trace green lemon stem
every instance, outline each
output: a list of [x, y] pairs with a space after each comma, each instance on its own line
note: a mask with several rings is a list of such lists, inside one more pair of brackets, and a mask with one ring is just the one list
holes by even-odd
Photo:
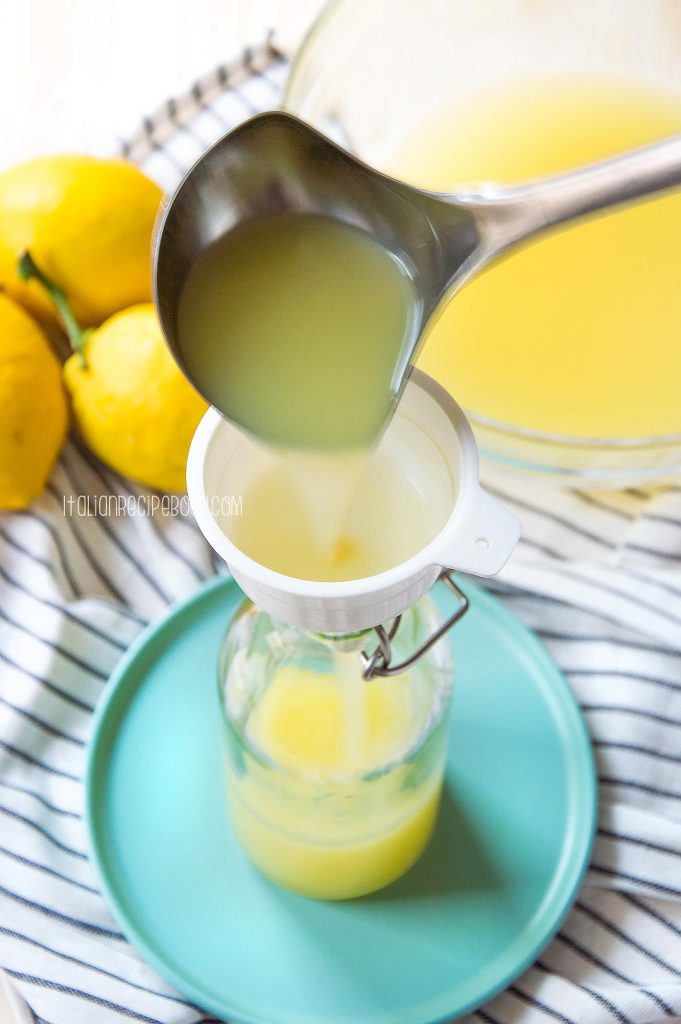
[[84, 368], [88, 366], [85, 354], [85, 347], [88, 339], [92, 332], [92, 328], [82, 329], [71, 309], [65, 292], [51, 280], [35, 262], [27, 249], [19, 259], [17, 265], [17, 272], [20, 278], [25, 281], [35, 279], [42, 285], [54, 303], [73, 350], [79, 357]]

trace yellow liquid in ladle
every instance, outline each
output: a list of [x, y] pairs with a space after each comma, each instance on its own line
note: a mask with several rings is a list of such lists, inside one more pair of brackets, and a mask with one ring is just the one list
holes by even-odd
[[221, 237], [203, 253], [188, 274], [179, 305], [179, 345], [189, 376], [220, 411], [262, 440], [274, 445], [327, 451], [368, 448], [375, 442], [390, 414], [414, 342], [419, 310], [411, 278], [398, 258], [362, 230], [330, 218], [288, 212], [275, 218], [250, 222]]
[[[464, 288], [452, 301], [427, 336], [418, 364], [441, 382], [468, 411], [534, 430], [584, 437], [620, 438], [681, 433], [681, 194], [667, 196], [567, 228], [501, 260]], [[681, 97], [634, 82], [560, 77], [537, 80], [479, 97], [420, 130], [388, 161], [388, 170], [416, 184], [439, 190], [452, 190], [463, 183], [487, 181], [513, 183], [561, 171], [681, 132]]]
[[[374, 446], [390, 416], [415, 339], [419, 307], [411, 278], [398, 258], [360, 229], [326, 217], [290, 213], [248, 223], [215, 241], [191, 268], [181, 297], [178, 322], [180, 349], [191, 378], [219, 410], [273, 448], [269, 465], [243, 496], [243, 515], [226, 530], [240, 549], [265, 566], [298, 578], [338, 580], [362, 577], [390, 568], [414, 554], [436, 534], [444, 521], [429, 510], [428, 501], [401, 473], [399, 466], [372, 463], [368, 474], [372, 483], [378, 474], [383, 484], [370, 487], [373, 505], [356, 497]], [[399, 529], [390, 501], [402, 509]]]

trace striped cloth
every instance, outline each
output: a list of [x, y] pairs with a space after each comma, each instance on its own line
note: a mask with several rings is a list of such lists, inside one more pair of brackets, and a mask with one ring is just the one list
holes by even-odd
[[[598, 836], [588, 877], [565, 925], [534, 966], [501, 995], [468, 1019], [490, 1023], [641, 1024], [681, 1017], [681, 503], [681, 488], [593, 495], [566, 494], [500, 478], [487, 481], [524, 519], [525, 535], [516, 556], [490, 588], [545, 641], [581, 703], [597, 754], [602, 800]], [[0, 517], [0, 959], [41, 1022], [53, 1024], [112, 1024], [129, 1019], [157, 1024], [187, 1024], [211, 1020], [171, 989], [126, 943], [104, 902], [85, 852], [81, 782], [92, 711], [117, 660], [142, 627], [216, 571], [211, 553], [188, 515], [65, 516], [64, 503], [78, 497], [152, 496], [102, 466], [74, 439], [69, 442], [44, 494], [29, 510]], [[284, 59], [269, 44], [218, 70], [145, 121], [123, 150], [168, 189], [206, 146], [245, 116], [276, 103], [285, 70]]]

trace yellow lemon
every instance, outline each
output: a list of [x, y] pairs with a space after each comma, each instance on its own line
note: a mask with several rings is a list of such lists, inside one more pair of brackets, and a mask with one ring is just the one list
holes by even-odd
[[7, 509], [25, 508], [41, 493], [64, 440], [68, 422], [67, 400], [62, 384], [60, 364], [43, 332], [29, 314], [0, 292], [0, 508]]
[[88, 336], [84, 348], [86, 366], [78, 354], [71, 355], [64, 367], [65, 382], [72, 399], [74, 418], [85, 441], [92, 451], [115, 470], [143, 484], [163, 490], [184, 491], [186, 459], [192, 435], [207, 406], [178, 369], [164, 341], [152, 304], [140, 304], [117, 313]]
[[73, 312], [83, 325], [96, 325], [118, 310], [150, 299], [150, 247], [153, 224], [162, 196], [161, 190], [132, 164], [120, 159], [105, 160], [87, 156], [55, 156], [39, 158], [0, 172], [0, 287], [39, 317], [55, 322], [53, 303], [36, 282], [21, 282], [16, 273], [17, 256], [29, 248], [39, 265], [68, 296]]

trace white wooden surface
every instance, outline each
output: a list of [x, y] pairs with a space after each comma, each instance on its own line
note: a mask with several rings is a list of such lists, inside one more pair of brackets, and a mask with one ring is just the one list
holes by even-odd
[[134, 127], [138, 118], [152, 111], [168, 97], [184, 90], [193, 80], [265, 36], [270, 27], [288, 45], [295, 43], [322, 5], [322, 0], [0, 0], [0, 167], [46, 152], [81, 151], [103, 153], [111, 151], [116, 139]]

